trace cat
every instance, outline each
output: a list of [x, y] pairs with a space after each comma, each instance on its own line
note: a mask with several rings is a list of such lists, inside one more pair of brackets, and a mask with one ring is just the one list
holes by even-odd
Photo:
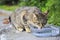
[[13, 24], [15, 28], [19, 31], [23, 31], [24, 28], [26, 31], [27, 32], [31, 32], [29, 25], [31, 24], [38, 28], [42, 28], [47, 22], [47, 17], [48, 11], [47, 11], [44, 13], [43, 13], [39, 10], [40, 9], [34, 6], [32, 7], [29, 6], [25, 6], [27, 7], [21, 7], [17, 9], [12, 13], [10, 17], [11, 17], [11, 24]]

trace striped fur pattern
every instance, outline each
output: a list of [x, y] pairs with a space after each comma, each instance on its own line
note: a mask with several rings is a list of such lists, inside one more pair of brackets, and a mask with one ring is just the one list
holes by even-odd
[[17, 9], [11, 14], [11, 22], [17, 30], [22, 31], [23, 31], [24, 28], [26, 31], [27, 32], [31, 32], [29, 25], [31, 24], [38, 28], [42, 28], [47, 22], [47, 18], [46, 15], [42, 14], [42, 12], [36, 7], [21, 7]]

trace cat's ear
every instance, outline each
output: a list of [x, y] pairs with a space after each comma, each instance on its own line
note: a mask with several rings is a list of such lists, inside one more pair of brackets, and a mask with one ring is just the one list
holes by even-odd
[[46, 17], [48, 15], [49, 11], [50, 10], [47, 10], [43, 13]]

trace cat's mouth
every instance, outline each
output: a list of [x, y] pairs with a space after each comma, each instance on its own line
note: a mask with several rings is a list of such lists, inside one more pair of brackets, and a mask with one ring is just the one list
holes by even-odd
[[39, 25], [32, 22], [33, 21], [28, 21], [28, 25], [31, 25], [35, 28], [41, 29], [42, 28], [42, 24]]

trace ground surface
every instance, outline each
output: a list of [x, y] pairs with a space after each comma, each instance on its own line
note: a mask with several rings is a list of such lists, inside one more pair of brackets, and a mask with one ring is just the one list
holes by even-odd
[[[33, 35], [30, 33], [23, 32], [19, 32], [14, 29], [14, 27], [10, 27], [9, 28], [10, 24], [3, 24], [3, 19], [7, 17], [6, 16], [2, 17], [1, 15], [0, 17], [0, 40], [60, 40], [60, 39], [59, 35], [58, 37], [37, 37]], [[3, 30], [2, 31], [2, 29], [3, 29]]]

